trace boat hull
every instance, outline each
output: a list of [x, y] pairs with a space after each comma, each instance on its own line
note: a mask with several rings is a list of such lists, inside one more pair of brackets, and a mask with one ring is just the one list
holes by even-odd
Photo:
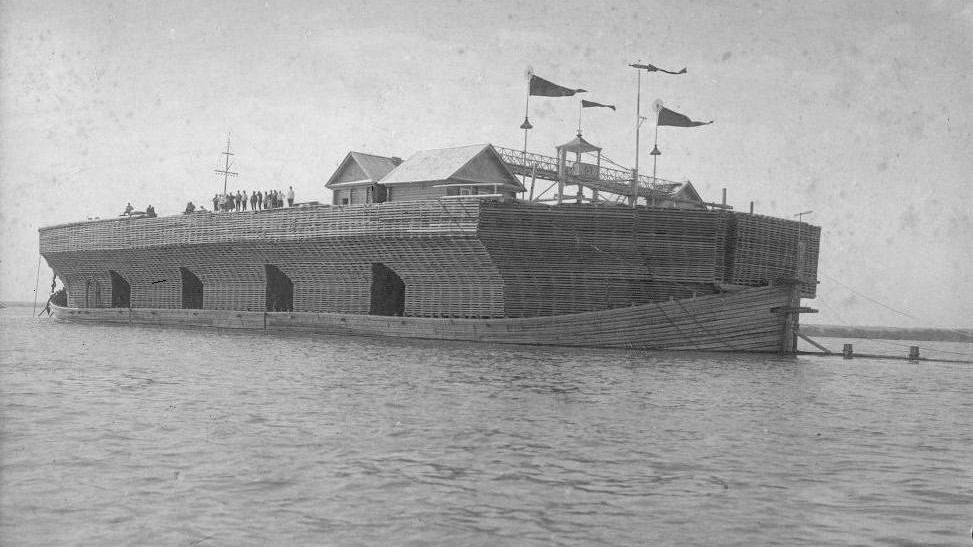
[[333, 313], [297, 312], [261, 312], [226, 310], [123, 308], [68, 308], [52, 306], [54, 318], [61, 321], [163, 326], [200, 327], [375, 336], [513, 344], [613, 348], [643, 350], [687, 350], [712, 351], [779, 352], [787, 334], [786, 315], [780, 311], [790, 303], [791, 293], [787, 287], [760, 287], [688, 299], [590, 312], [538, 317], [490, 319], [404, 317]]

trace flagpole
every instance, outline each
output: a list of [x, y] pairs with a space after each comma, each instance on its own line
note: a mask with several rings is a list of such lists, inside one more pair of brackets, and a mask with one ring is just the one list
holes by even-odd
[[640, 147], [640, 127], [641, 123], [640, 108], [641, 76], [641, 69], [637, 68], [637, 94], [636, 117], [636, 145], [635, 166], [633, 172], [633, 179], [631, 189], [631, 204], [634, 208], [637, 203], [637, 191], [639, 167]]
[[530, 84], [528, 79], [528, 88], [525, 103], [525, 119], [524, 132], [523, 162], [525, 171], [523, 177], [523, 183], [526, 183], [526, 170], [527, 162], [526, 155], [527, 157], [528, 137], [529, 125], [528, 118], [529, 106], [530, 88]]
[[578, 131], [578, 135], [581, 135], [582, 131], [582, 118], [583, 106], [581, 101], [579, 98], [579, 112]]
[[531, 75], [528, 79], [527, 93], [525, 103], [525, 118], [520, 127], [524, 130], [524, 140], [523, 155], [522, 159], [523, 163], [522, 183], [526, 186], [527, 160], [528, 132], [533, 126], [530, 124], [528, 115], [529, 111], [530, 83]]
[[657, 183], [656, 182], [656, 173], [657, 159], [660, 154], [656, 153], [658, 150], [657, 144], [658, 140], [658, 120], [655, 129], [655, 139], [653, 153], [653, 184]]

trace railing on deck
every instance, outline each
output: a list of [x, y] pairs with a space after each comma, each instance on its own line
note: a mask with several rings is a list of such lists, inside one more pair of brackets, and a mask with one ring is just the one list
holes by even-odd
[[[513, 149], [495, 146], [502, 159], [510, 170], [517, 175], [535, 176], [541, 179], [557, 181], [557, 158]], [[587, 186], [600, 190], [627, 196], [631, 194], [630, 186], [632, 178], [632, 172], [599, 165], [597, 177], [585, 177], [576, 175], [575, 161], [566, 160], [567, 182], [572, 183], [581, 182]], [[670, 196], [675, 188], [680, 187], [680, 183], [640, 174], [638, 182], [638, 197], [650, 197]]]

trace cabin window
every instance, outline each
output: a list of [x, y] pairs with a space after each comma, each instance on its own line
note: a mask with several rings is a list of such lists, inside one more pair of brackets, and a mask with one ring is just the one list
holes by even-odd
[[131, 308], [131, 303], [130, 299], [131, 295], [131, 290], [129, 282], [122, 276], [113, 270], [109, 270], [112, 288], [111, 308]]
[[182, 282], [182, 296], [181, 307], [184, 309], [203, 309], [203, 283], [193, 272], [186, 268], [180, 267]]
[[459, 187], [460, 195], [472, 195], [473, 193], [472, 189], [469, 187]]
[[294, 284], [288, 276], [276, 266], [269, 264], [265, 264], [266, 282], [266, 311], [274, 312], [289, 311], [293, 311], [293, 300]]
[[334, 204], [347, 205], [350, 203], [350, 195], [349, 190], [345, 189], [335, 191], [335, 195]]
[[404, 316], [405, 292], [405, 283], [391, 268], [381, 263], [373, 263], [370, 307], [369, 314], [387, 316]]
[[459, 194], [459, 189], [458, 187], [454, 187], [450, 186], [452, 187], [447, 187], [446, 191], [446, 195], [449, 196], [455, 196]]
[[372, 203], [373, 201], [373, 189], [371, 186], [366, 188], [366, 192], [365, 203]]

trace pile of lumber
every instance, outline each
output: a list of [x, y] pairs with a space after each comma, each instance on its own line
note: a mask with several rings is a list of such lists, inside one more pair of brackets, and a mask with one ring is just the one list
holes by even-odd
[[[67, 286], [70, 307], [109, 307], [112, 302], [111, 270], [130, 284], [132, 308], [180, 308], [183, 304], [181, 268], [186, 268], [202, 282], [204, 309], [260, 311], [266, 309], [268, 297], [266, 265], [275, 265], [293, 284], [293, 311], [369, 313], [373, 282], [372, 264], [380, 263], [393, 271], [405, 285], [405, 315], [429, 317], [528, 317], [610, 309], [654, 302], [686, 299], [720, 292], [722, 284], [761, 286], [802, 277], [804, 297], [814, 297], [820, 228], [788, 220], [720, 211], [573, 204], [557, 206], [499, 201], [451, 199], [340, 206], [324, 206], [229, 213], [200, 213], [148, 219], [115, 219], [63, 225], [41, 229], [41, 251]], [[798, 241], [804, 242], [803, 270], [798, 272]]]

